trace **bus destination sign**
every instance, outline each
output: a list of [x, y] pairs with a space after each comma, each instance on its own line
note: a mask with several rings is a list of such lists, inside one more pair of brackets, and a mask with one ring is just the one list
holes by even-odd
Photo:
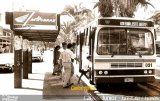
[[120, 26], [124, 26], [139, 27], [154, 27], [154, 23], [151, 21], [147, 21], [133, 20], [129, 20], [115, 19], [98, 19], [98, 25], [109, 25]]

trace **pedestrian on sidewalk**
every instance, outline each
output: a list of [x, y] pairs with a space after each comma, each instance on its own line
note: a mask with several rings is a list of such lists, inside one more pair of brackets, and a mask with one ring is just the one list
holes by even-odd
[[[71, 47], [70, 49], [73, 53], [75, 57], [76, 56], [75, 53], [76, 43], [71, 43], [73, 44], [69, 43]], [[75, 75], [74, 74], [74, 61], [75, 63], [74, 59], [71, 59], [72, 63], [71, 65], [72, 67], [71, 72], [71, 76]]]
[[80, 69], [81, 74], [79, 78], [78, 83], [79, 84], [81, 79], [84, 74], [88, 80], [89, 77], [87, 75], [88, 71], [89, 73], [91, 61], [91, 56], [87, 56], [87, 58], [82, 60], [82, 66], [81, 71]]
[[54, 50], [54, 56], [53, 61], [54, 67], [52, 75], [60, 75], [61, 71], [61, 70], [62, 66], [61, 68], [59, 60], [60, 54], [60, 50], [59, 52], [60, 47], [61, 46], [57, 45]]
[[[68, 43], [64, 42], [63, 41], [62, 46], [59, 50], [60, 51], [60, 55], [65, 49], [66, 51], [67, 45], [67, 44]], [[63, 75], [62, 74], [63, 69], [63, 65], [60, 63], [61, 71], [60, 74], [60, 78], [61, 80]], [[60, 61], [60, 60], [59, 58], [59, 63]]]
[[76, 49], [76, 43], [74, 42], [73, 41], [71, 50], [75, 55]]
[[64, 71], [63, 83], [63, 87], [66, 88], [70, 87], [70, 86], [74, 84], [72, 82], [71, 84], [71, 79], [73, 75], [72, 74], [72, 63], [71, 59], [74, 59], [75, 57], [75, 56], [71, 50], [72, 46], [72, 44], [68, 44], [67, 46], [67, 43], [64, 47], [64, 51], [62, 52], [61, 52], [60, 56], [59, 60], [60, 58], [60, 64], [63, 65]]

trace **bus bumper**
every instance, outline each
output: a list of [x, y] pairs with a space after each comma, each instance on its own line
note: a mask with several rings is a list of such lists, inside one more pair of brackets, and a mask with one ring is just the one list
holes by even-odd
[[95, 77], [95, 81], [96, 85], [98, 83], [102, 84], [100, 83], [108, 83], [106, 84], [111, 83], [131, 83], [146, 82], [154, 82], [155, 81], [155, 77], [153, 76], [149, 76], [147, 77], [107, 77], [109, 78], [103, 77]]

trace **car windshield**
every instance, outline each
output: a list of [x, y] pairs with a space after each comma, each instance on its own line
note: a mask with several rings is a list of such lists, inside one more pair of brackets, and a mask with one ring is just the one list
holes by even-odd
[[0, 46], [0, 54], [5, 53], [10, 53], [10, 47], [9, 46], [4, 44], [3, 46]]
[[149, 30], [141, 29], [132, 29], [114, 28], [102, 28], [99, 32], [98, 37], [97, 53], [100, 55], [133, 55], [139, 54], [144, 55], [149, 55], [153, 54], [153, 38], [152, 34]]

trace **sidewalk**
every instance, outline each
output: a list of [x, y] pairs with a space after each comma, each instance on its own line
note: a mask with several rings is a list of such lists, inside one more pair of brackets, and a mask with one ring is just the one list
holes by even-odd
[[22, 79], [22, 88], [14, 88], [14, 73], [10, 74], [1, 74], [3, 79], [1, 79], [0, 94], [1, 95], [42, 95], [43, 85], [44, 74], [35, 73], [31, 74], [29, 74], [29, 78], [27, 79]]
[[69, 88], [63, 88], [62, 83], [63, 85], [62, 80], [59, 79], [59, 76], [53, 76], [52, 73], [48, 72], [47, 72], [44, 79], [43, 94], [43, 99], [55, 99], [53, 100], [62, 99], [73, 99], [80, 100], [80, 101], [84, 100], [84, 95], [87, 95], [87, 91], [83, 90], [73, 90], [72, 87], [77, 86], [82, 87], [84, 86], [82, 82], [80, 85], [78, 85], [76, 84], [78, 80], [79, 79], [75, 76], [73, 76], [71, 81], [75, 84]]

